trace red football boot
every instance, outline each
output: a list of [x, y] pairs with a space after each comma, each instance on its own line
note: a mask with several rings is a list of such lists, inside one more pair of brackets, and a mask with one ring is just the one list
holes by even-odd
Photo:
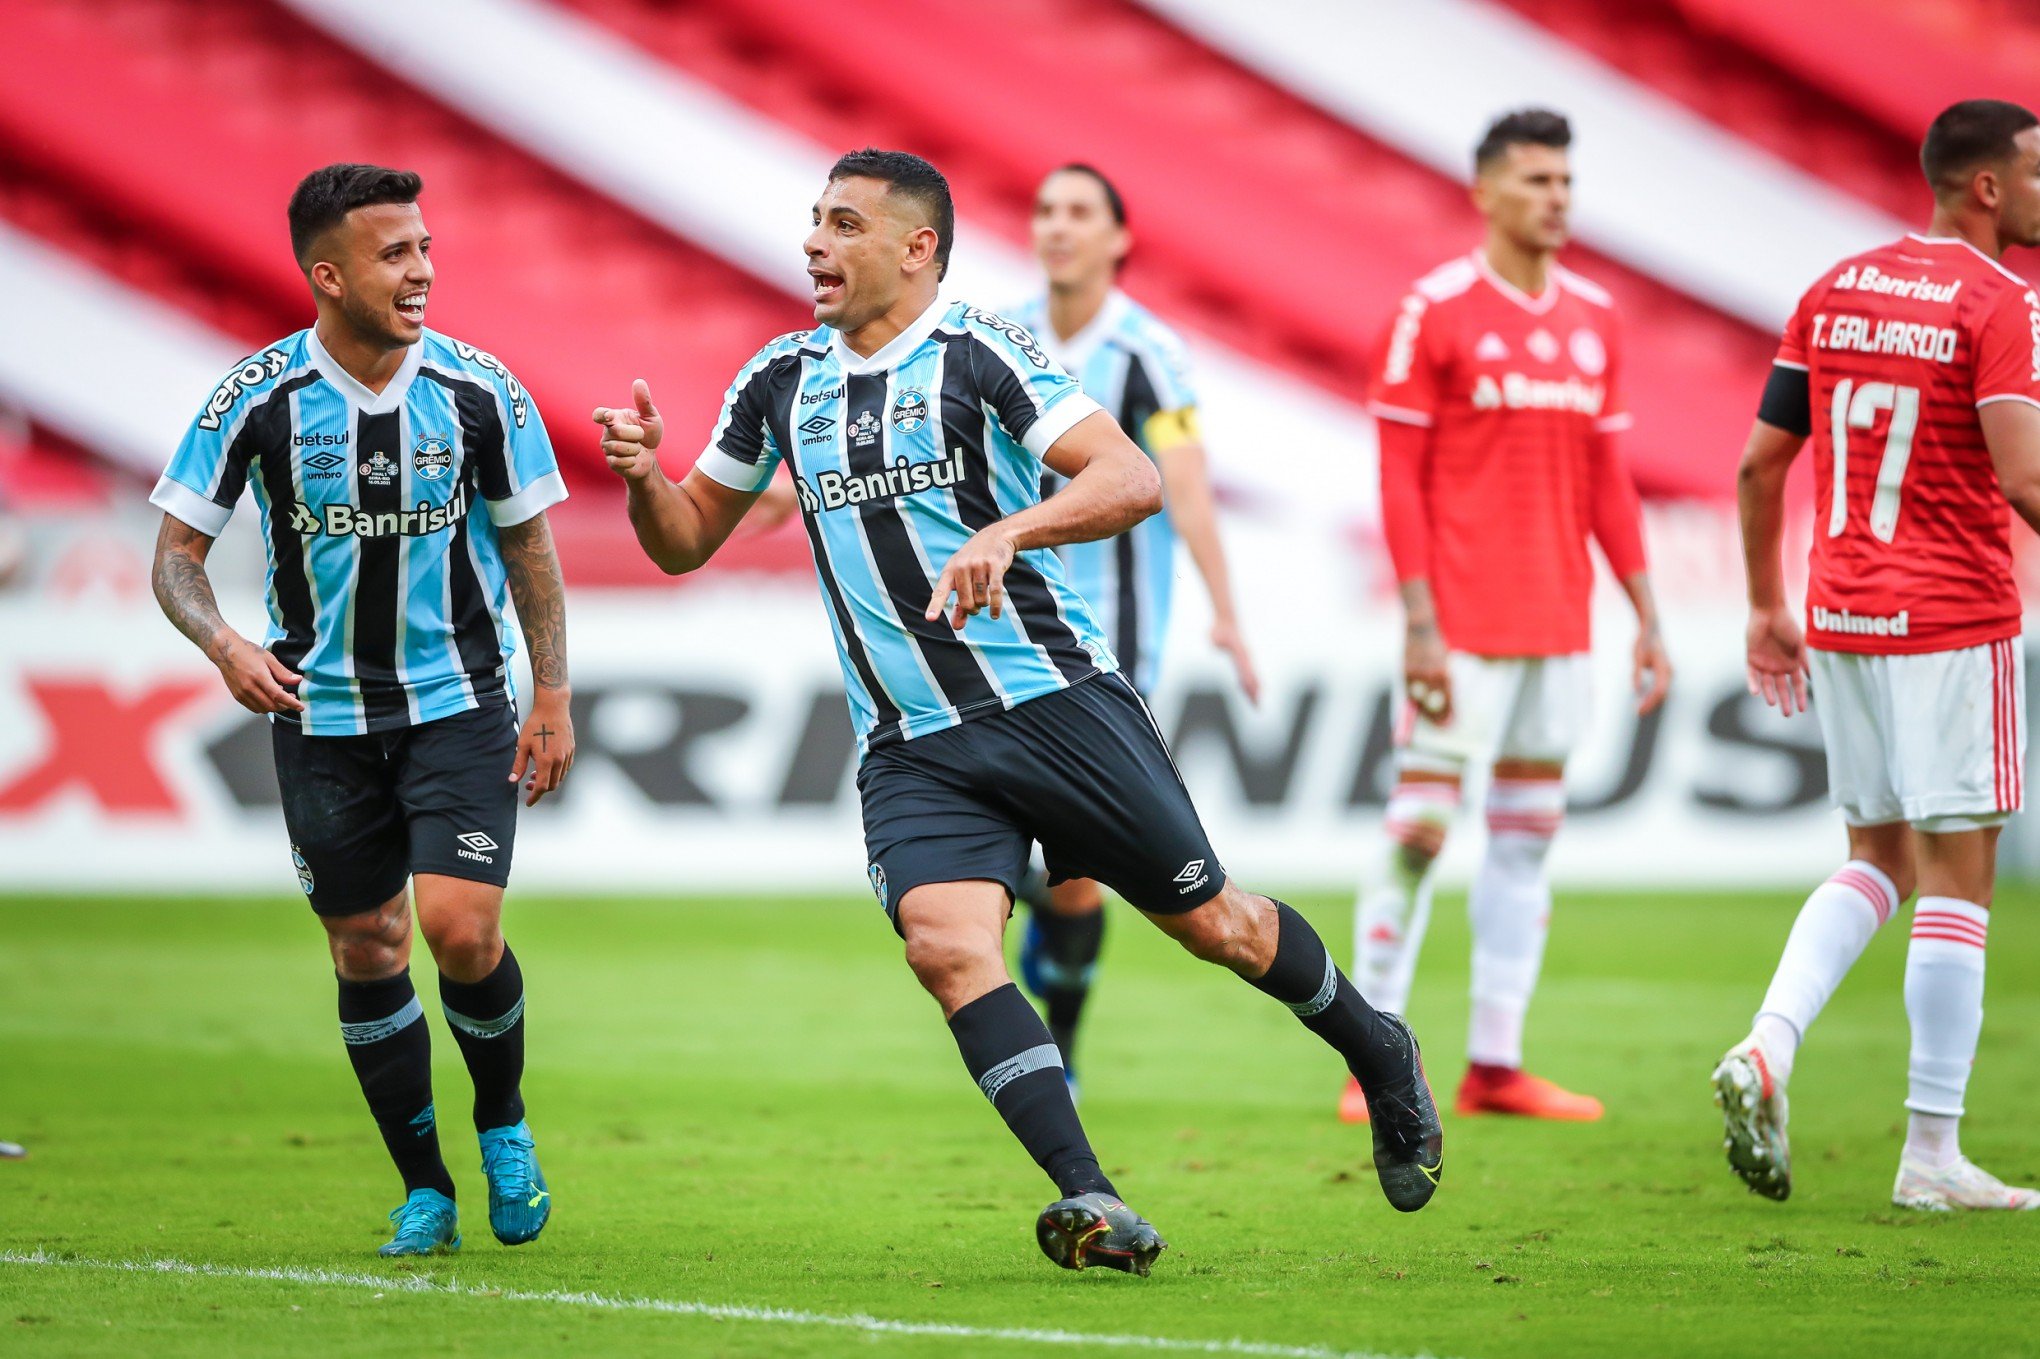
[[1363, 1091], [1357, 1079], [1349, 1075], [1339, 1102], [1338, 1115], [1340, 1122], [1348, 1124], [1366, 1124], [1371, 1120]]
[[1599, 1099], [1566, 1090], [1550, 1081], [1519, 1069], [1472, 1063], [1459, 1089], [1454, 1107], [1457, 1115], [1501, 1114], [1558, 1121], [1594, 1122], [1603, 1117], [1604, 1107]]

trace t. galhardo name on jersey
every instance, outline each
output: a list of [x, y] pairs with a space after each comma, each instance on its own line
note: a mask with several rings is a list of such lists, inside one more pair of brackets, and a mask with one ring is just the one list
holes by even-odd
[[896, 499], [938, 489], [952, 488], [962, 482], [966, 471], [966, 450], [957, 446], [949, 459], [939, 462], [914, 462], [901, 458], [881, 471], [860, 475], [827, 470], [794, 477], [798, 502], [807, 513], [830, 511], [883, 499]]
[[458, 483], [449, 502], [436, 506], [421, 500], [414, 511], [366, 512], [348, 503], [327, 503], [316, 511], [303, 501], [292, 502], [289, 526], [299, 534], [376, 539], [395, 536], [416, 537], [428, 536], [455, 525], [465, 517], [471, 504], [468, 485]]

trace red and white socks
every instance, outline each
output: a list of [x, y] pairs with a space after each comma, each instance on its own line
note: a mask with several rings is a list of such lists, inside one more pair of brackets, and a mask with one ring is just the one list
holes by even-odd
[[1921, 897], [1916, 906], [1906, 965], [1904, 993], [1911, 1030], [1907, 1108], [1910, 1112], [1905, 1160], [1930, 1167], [1948, 1166], [1960, 1157], [1957, 1129], [1982, 1024], [1985, 959], [1989, 913], [1985, 906], [1946, 897]]
[[1753, 1028], [1779, 1081], [1789, 1079], [1798, 1046], [1811, 1025], [1881, 925], [1891, 917], [1900, 902], [1895, 887], [1885, 872], [1864, 860], [1850, 860], [1811, 893], [1797, 916]]
[[1495, 779], [1487, 798], [1488, 843], [1468, 900], [1473, 939], [1468, 1059], [1475, 1064], [1513, 1068], [1521, 1067], [1524, 1018], [1538, 979], [1549, 926], [1551, 894], [1544, 864], [1564, 817], [1566, 800], [1562, 779]]
[[1436, 854], [1459, 806], [1461, 793], [1458, 783], [1404, 781], [1397, 785], [1387, 802], [1381, 858], [1356, 904], [1353, 982], [1367, 1001], [1377, 1009], [1399, 1014], [1405, 1011], [1413, 974], [1430, 915]]

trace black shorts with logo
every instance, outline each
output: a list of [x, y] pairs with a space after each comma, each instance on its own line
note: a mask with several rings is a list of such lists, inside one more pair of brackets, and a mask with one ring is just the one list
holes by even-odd
[[1169, 753], [1145, 706], [1124, 676], [1113, 672], [963, 724], [870, 752], [857, 775], [872, 885], [897, 930], [897, 904], [917, 885], [966, 880], [995, 880], [1014, 892], [1026, 871], [1033, 842], [1040, 842], [1051, 880], [1093, 877], [1145, 912], [1168, 914], [1186, 912], [1219, 894], [1226, 878]]
[[285, 820], [299, 880], [316, 914], [341, 917], [372, 909], [399, 894], [412, 873], [434, 873], [501, 886], [507, 885], [515, 834], [518, 788], [510, 780], [518, 737], [517, 714], [505, 695], [495, 695], [475, 709], [409, 727], [364, 735], [305, 735], [295, 721], [272, 721], [272, 743]]

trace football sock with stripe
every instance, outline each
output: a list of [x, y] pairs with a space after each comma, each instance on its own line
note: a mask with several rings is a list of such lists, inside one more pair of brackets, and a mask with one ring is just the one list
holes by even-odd
[[431, 1085], [430, 1036], [410, 975], [407, 970], [387, 979], [359, 982], [338, 978], [338, 1006], [342, 1035], [358, 1081], [387, 1148], [404, 1181], [407, 1192], [426, 1187], [454, 1198], [454, 1187], [440, 1153]]
[[1067, 1062], [1072, 1062], [1076, 1027], [1090, 990], [1096, 963], [1100, 955], [1105, 927], [1105, 914], [1102, 908], [1084, 914], [1060, 915], [1052, 911], [1037, 911], [1033, 920], [1040, 930], [1049, 966], [1044, 969], [1044, 998], [1048, 1029]]
[[1287, 1006], [1302, 1023], [1340, 1054], [1353, 1074], [1364, 1083], [1401, 1072], [1404, 1052], [1400, 1035], [1381, 1021], [1380, 1016], [1333, 961], [1320, 936], [1304, 918], [1285, 903], [1270, 899], [1278, 917], [1276, 953], [1267, 971], [1249, 983]]
[[1437, 846], [1441, 846], [1460, 801], [1459, 784], [1436, 781], [1403, 781], [1392, 792], [1386, 804], [1380, 861], [1355, 906], [1355, 981], [1365, 996], [1375, 1007], [1399, 1014], [1406, 1009], [1409, 990], [1431, 913]]
[[1798, 914], [1753, 1027], [1779, 1080], [1789, 1080], [1799, 1043], [1881, 925], [1893, 914], [1899, 904], [1895, 886], [1883, 871], [1866, 861], [1850, 860], [1811, 893]]
[[1084, 1132], [1066, 1083], [1060, 1054], [1040, 1016], [1015, 984], [1008, 983], [958, 1009], [948, 1022], [968, 1071], [1012, 1132], [1066, 1197], [1097, 1191], [1117, 1197], [1117, 1192], [1101, 1169]]
[[1989, 910], [1980, 905], [1945, 897], [1921, 897], [1917, 902], [1907, 957], [1904, 992], [1911, 1033], [1907, 1107], [1911, 1114], [1906, 1154], [1929, 1164], [1945, 1164], [1958, 1156], [1954, 1124], [1964, 1111], [1964, 1099], [1981, 1029]]
[[474, 1087], [474, 1121], [477, 1132], [516, 1124], [523, 1120], [525, 1110], [520, 1088], [524, 1065], [525, 995], [520, 966], [506, 942], [498, 966], [482, 980], [468, 984], [440, 974], [439, 985], [443, 1011], [468, 1068]]
[[1544, 864], [1565, 812], [1565, 790], [1560, 779], [1495, 779], [1487, 796], [1488, 843], [1469, 895], [1468, 908], [1473, 938], [1468, 1056], [1471, 1063], [1515, 1069], [1521, 1066], [1524, 1021], [1541, 969], [1553, 901]]

